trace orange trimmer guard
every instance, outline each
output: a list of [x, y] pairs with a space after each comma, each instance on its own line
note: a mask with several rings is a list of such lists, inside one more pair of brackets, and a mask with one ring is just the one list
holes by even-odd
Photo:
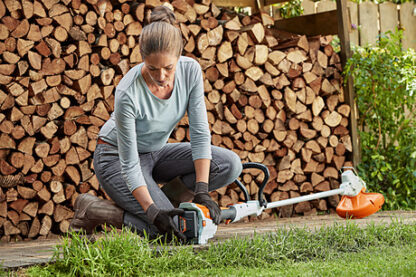
[[343, 196], [342, 197], [336, 209], [338, 215], [343, 218], [350, 218], [354, 219], [366, 217], [376, 212], [381, 209], [381, 208], [384, 203], [384, 196], [379, 193], [366, 193], [364, 187], [359, 194], [355, 197]]

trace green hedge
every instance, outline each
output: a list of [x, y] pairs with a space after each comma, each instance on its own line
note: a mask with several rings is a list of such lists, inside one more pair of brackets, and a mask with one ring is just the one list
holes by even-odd
[[416, 122], [415, 118], [416, 108], [416, 52], [412, 49], [403, 52], [400, 41], [403, 31], [397, 31], [393, 33], [389, 32], [378, 39], [376, 46], [356, 47], [352, 58], [348, 61], [344, 71], [344, 75], [353, 77], [359, 113], [358, 120], [362, 159], [359, 168], [360, 174], [367, 183], [371, 191], [382, 192], [386, 198], [385, 209], [416, 209]]

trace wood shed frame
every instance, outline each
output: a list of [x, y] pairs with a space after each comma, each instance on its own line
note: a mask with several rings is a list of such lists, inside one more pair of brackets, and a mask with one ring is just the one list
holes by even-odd
[[[276, 20], [273, 28], [298, 34], [310, 36], [321, 35], [339, 35], [341, 50], [340, 55], [343, 68], [347, 61], [352, 55], [350, 43], [350, 38], [349, 34], [351, 27], [346, 0], [336, 0], [336, 10], [318, 13], [310, 15], [300, 16], [287, 19]], [[355, 100], [355, 94], [352, 79], [350, 76], [346, 82], [344, 89], [345, 102], [350, 105], [351, 109], [349, 127], [352, 143], [352, 161], [355, 167], [361, 161], [360, 151], [360, 146], [358, 134], [357, 120], [358, 114], [357, 106]], [[254, 12], [261, 10], [266, 6], [274, 4], [287, 2], [289, 0], [235, 0], [231, 1], [227, 0], [212, 0], [215, 5], [223, 7], [251, 7]]]

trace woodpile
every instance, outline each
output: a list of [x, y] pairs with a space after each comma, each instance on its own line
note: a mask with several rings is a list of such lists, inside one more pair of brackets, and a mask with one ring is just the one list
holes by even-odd
[[[89, 193], [105, 197], [93, 172], [92, 155], [100, 128], [110, 116], [114, 106], [114, 88], [129, 69], [142, 61], [139, 53], [138, 38], [151, 8], [163, 4], [158, 0], [132, 1], [82, 0], [0, 0], [0, 236], [2, 241], [42, 238], [67, 231], [73, 213], [72, 206], [78, 194]], [[267, 15], [242, 16], [217, 8], [210, 0], [192, 1], [176, 0], [165, 4], [174, 8], [185, 43], [184, 54], [198, 60], [204, 72], [206, 100], [213, 144], [234, 150], [244, 162], [250, 161], [266, 164], [271, 172], [271, 179], [265, 190], [267, 201], [273, 201], [326, 190], [339, 186], [339, 168], [349, 164], [348, 155], [352, 150], [348, 127], [350, 107], [344, 103], [340, 60], [331, 45], [331, 37], [294, 37], [284, 42], [271, 27], [273, 20]], [[281, 208], [278, 212], [282, 217], [296, 214], [309, 214], [328, 210], [337, 204], [337, 196]], [[221, 206], [236, 202], [244, 197], [235, 184], [211, 193]], [[259, 172], [246, 170], [241, 179], [254, 199], [263, 176]], [[171, 141], [189, 141], [188, 124], [186, 116], [172, 134]], [[267, 211], [261, 217], [268, 217], [272, 211]]]

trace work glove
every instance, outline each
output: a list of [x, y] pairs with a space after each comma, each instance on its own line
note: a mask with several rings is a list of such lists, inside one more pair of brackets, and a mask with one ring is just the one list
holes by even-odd
[[168, 239], [171, 240], [173, 235], [177, 237], [181, 242], [186, 242], [186, 236], [182, 233], [178, 229], [173, 220], [173, 216], [180, 216], [184, 214], [184, 210], [176, 208], [170, 210], [166, 210], [160, 209], [153, 203], [148, 208], [146, 211], [146, 214], [153, 225], [154, 224], [161, 234], [166, 234]]
[[214, 223], [217, 225], [220, 223], [221, 210], [218, 205], [215, 201], [213, 201], [208, 192], [208, 183], [202, 182], [197, 182], [195, 185], [195, 190], [194, 203], [200, 204], [208, 208], [211, 217]]

